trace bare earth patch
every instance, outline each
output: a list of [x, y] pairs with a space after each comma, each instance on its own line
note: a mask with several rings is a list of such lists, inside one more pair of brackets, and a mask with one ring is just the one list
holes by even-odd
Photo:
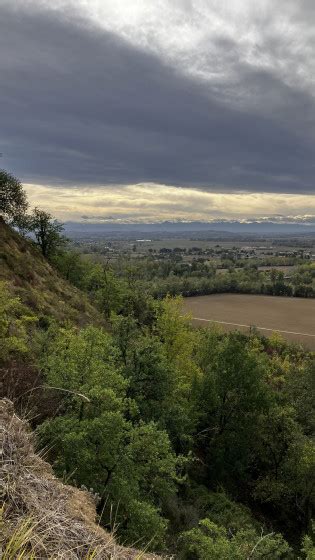
[[315, 350], [315, 299], [253, 295], [227, 294], [217, 294], [211, 295], [185, 298], [183, 304], [183, 311], [191, 315], [194, 323], [199, 326], [205, 326], [213, 322], [220, 325], [225, 330], [239, 330], [246, 332], [251, 327], [255, 326], [263, 335], [268, 336], [273, 332], [278, 331], [288, 341], [301, 343], [309, 349]]

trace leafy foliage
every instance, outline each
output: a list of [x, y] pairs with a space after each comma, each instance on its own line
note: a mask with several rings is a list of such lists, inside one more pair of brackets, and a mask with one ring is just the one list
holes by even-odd
[[208, 519], [201, 520], [198, 527], [184, 533], [181, 538], [182, 544], [182, 549], [181, 558], [189, 560], [206, 560], [210, 559], [217, 560], [229, 560], [232, 558], [236, 560], [247, 560], [251, 558], [257, 560], [266, 558], [279, 559], [288, 559], [292, 557], [290, 548], [281, 535], [272, 533], [259, 536], [254, 530], [248, 529], [240, 530], [234, 535], [229, 535], [225, 529], [212, 522]]
[[2, 169], [0, 169], [0, 213], [7, 221], [15, 223], [21, 216], [25, 214], [28, 205], [26, 196], [21, 183], [16, 177]]
[[[134, 423], [130, 420], [137, 405], [127, 396], [128, 382], [122, 375], [117, 362], [117, 353], [109, 335], [101, 329], [89, 327], [78, 332], [74, 329], [50, 330], [43, 340], [45, 354], [42, 364], [49, 385], [64, 389], [63, 414], [43, 424], [39, 429], [43, 442], [52, 441], [54, 446], [55, 467], [59, 473], [72, 473], [76, 480], [104, 496], [103, 492], [120, 507], [116, 518], [121, 521], [121, 533], [131, 540], [155, 535], [154, 542], [161, 545], [161, 534], [165, 532], [166, 522], [160, 515], [160, 505], [165, 497], [175, 491], [176, 470], [177, 460], [172, 451], [167, 433], [161, 430], [153, 423]], [[132, 514], [133, 510], [137, 512], [137, 518], [142, 528], [134, 535], [134, 528], [138, 523]], [[143, 506], [140, 516], [140, 502]], [[145, 510], [149, 516], [146, 520]]]
[[29, 219], [28, 230], [34, 233], [38, 245], [44, 257], [51, 257], [56, 251], [60, 247], [64, 244], [65, 240], [61, 235], [63, 228], [63, 226], [46, 211], [35, 208]]
[[20, 303], [19, 298], [12, 296], [5, 282], [0, 282], [0, 363], [14, 357], [24, 357], [29, 351], [29, 340], [31, 328], [36, 321], [36, 317], [30, 313], [28, 309]]

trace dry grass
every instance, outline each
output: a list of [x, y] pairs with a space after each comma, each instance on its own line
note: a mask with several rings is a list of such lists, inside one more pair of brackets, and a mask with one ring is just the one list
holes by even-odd
[[95, 523], [95, 505], [93, 497], [87, 492], [63, 484], [55, 478], [49, 465], [34, 453], [33, 437], [26, 423], [15, 415], [12, 402], [3, 398], [0, 402], [0, 557], [4, 560], [58, 559], [71, 560], [77, 559], [94, 560], [119, 559], [123, 560], [158, 559], [159, 557], [145, 554], [135, 550], [122, 547], [116, 544], [114, 537], [105, 531]]
[[69, 322], [80, 325], [84, 325], [93, 322], [98, 324], [102, 322], [102, 318], [89, 301], [86, 295], [64, 280], [49, 264], [42, 256], [39, 250], [28, 240], [24, 239], [15, 231], [6, 224], [0, 216], [0, 280], [6, 281], [10, 286], [12, 293], [20, 298], [22, 303], [28, 306], [36, 316], [46, 316], [54, 318], [59, 322]]

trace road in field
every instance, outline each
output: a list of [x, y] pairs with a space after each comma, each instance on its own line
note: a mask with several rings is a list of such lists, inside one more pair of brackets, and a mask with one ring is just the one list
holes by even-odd
[[254, 326], [266, 336], [276, 331], [288, 340], [303, 343], [306, 347], [315, 350], [315, 299], [252, 295], [228, 294], [217, 294], [213, 295], [184, 298], [183, 307], [185, 313], [191, 313], [194, 324], [205, 325], [213, 323], [219, 324], [226, 330], [237, 330], [245, 331]]

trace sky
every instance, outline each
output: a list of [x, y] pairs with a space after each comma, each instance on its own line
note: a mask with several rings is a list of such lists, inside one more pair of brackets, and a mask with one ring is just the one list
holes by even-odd
[[315, 224], [315, 0], [130, 0], [0, 0], [0, 138], [1, 166], [17, 175], [25, 186], [31, 205], [45, 208], [62, 221], [97, 222], [129, 222], [250, 220]]

